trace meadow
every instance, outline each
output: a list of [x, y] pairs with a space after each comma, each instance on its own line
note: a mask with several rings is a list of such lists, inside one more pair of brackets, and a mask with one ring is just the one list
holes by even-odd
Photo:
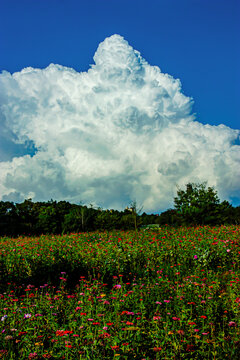
[[181, 227], [177, 228], [165, 227], [159, 230], [123, 231], [80, 233], [58, 236], [46, 235], [38, 237], [20, 237], [15, 239], [4, 237], [0, 239], [0, 359], [6, 359], [133, 359], [141, 360], [174, 359], [240, 359], [240, 334], [239, 327], [240, 289], [239, 284], [240, 226], [227, 226], [213, 227], [203, 226], [201, 227]]

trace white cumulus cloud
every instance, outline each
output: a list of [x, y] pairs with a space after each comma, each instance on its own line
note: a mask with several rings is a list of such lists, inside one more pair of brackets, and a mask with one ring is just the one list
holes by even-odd
[[[93, 203], [106, 208], [124, 208], [132, 199], [142, 204], [145, 211], [159, 211], [171, 206], [177, 183], [180, 187], [190, 181], [199, 182], [207, 180], [209, 185], [216, 187], [220, 196], [226, 200], [240, 195], [240, 146], [234, 145], [239, 138], [239, 132], [223, 125], [217, 126], [204, 125], [195, 120], [191, 112], [192, 100], [181, 92], [181, 83], [170, 75], [162, 73], [159, 67], [150, 65], [120, 35], [114, 35], [101, 42], [94, 56], [95, 64], [86, 72], [79, 73], [73, 69], [59, 65], [51, 64], [45, 69], [26, 68], [12, 75], [5, 71], [0, 75], [0, 157], [0, 195], [3, 200], [19, 201], [29, 197], [35, 200], [63, 199], [73, 202]], [[18, 154], [13, 152], [7, 157], [6, 143], [11, 150], [21, 145], [25, 152]]]

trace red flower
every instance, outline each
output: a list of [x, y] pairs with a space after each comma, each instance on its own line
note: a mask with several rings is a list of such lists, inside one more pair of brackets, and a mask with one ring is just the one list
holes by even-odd
[[74, 331], [70, 331], [66, 330], [67, 331], [63, 330], [57, 330], [56, 333], [57, 336], [64, 336], [70, 334], [74, 333], [72, 332]]
[[23, 331], [21, 332], [19, 332], [18, 336], [21, 336], [27, 333], [28, 332]]
[[106, 332], [104, 333], [99, 335], [99, 338], [104, 338], [102, 339], [106, 338], [110, 338], [111, 336], [112, 335]]
[[155, 347], [154, 346], [153, 351], [158, 352], [159, 352], [163, 349], [160, 347]]
[[187, 344], [187, 346], [186, 351], [189, 352], [194, 352], [195, 351], [194, 347], [195, 346], [191, 344]]

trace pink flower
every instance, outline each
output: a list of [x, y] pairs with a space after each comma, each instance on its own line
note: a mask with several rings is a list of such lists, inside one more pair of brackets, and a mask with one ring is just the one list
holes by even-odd
[[194, 259], [198, 259], [198, 256], [196, 255], [194, 255]]
[[181, 335], [184, 335], [184, 331], [182, 330], [177, 330], [177, 333]]
[[38, 355], [35, 351], [34, 353], [30, 353], [28, 357], [29, 359], [33, 359], [37, 357]]
[[121, 285], [119, 284], [115, 285], [114, 284], [114, 288], [121, 288]]
[[31, 318], [31, 314], [25, 314], [24, 317], [25, 319], [30, 318]]
[[237, 325], [234, 321], [230, 321], [228, 324], [228, 326], [233, 327], [237, 326]]

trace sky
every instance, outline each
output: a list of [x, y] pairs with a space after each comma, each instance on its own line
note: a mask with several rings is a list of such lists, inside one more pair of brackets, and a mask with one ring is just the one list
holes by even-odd
[[236, 0], [108, 0], [82, 1], [78, 0], [0, 0], [0, 200], [20, 201], [30, 197], [35, 201], [52, 199], [95, 204], [104, 208], [123, 208], [135, 199], [148, 212], [159, 212], [173, 206], [173, 199], [177, 186], [183, 187], [188, 181], [197, 182], [206, 181], [217, 189], [221, 200], [226, 199], [236, 206], [240, 204], [240, 173], [239, 108], [240, 78], [239, 63], [240, 3]]

